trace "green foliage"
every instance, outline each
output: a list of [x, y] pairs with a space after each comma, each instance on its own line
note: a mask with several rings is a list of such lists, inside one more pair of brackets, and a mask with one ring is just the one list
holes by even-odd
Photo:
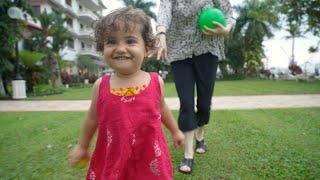
[[45, 57], [46, 57], [46, 54], [38, 52], [25, 50], [20, 52], [20, 61], [25, 65], [23, 66], [31, 67], [36, 66], [36, 64], [40, 61]]
[[233, 34], [233, 37], [225, 38], [226, 54], [226, 62], [223, 62], [219, 64], [219, 67], [222, 72], [223, 76], [226, 77], [228, 76], [227, 68], [228, 64], [230, 68], [232, 68], [237, 76], [243, 76], [244, 74], [245, 54], [244, 55], [245, 50], [244, 47], [245, 47], [244, 43], [245, 43], [243, 35], [240, 33], [236, 34]]
[[42, 82], [46, 82], [47, 78], [47, 74], [48, 74], [46, 70], [42, 65], [41, 67], [42, 61], [46, 56], [47, 55], [39, 52], [25, 50], [20, 52], [20, 61], [23, 65], [22, 72], [25, 78], [27, 86], [27, 92], [30, 93], [34, 91], [33, 86], [37, 84]]
[[53, 24], [51, 28], [52, 34], [54, 34], [53, 40], [51, 46], [52, 44], [52, 50], [58, 54], [59, 51], [66, 46], [66, 43], [65, 43], [71, 36], [68, 31], [66, 27], [65, 27], [62, 25], [66, 22], [66, 18], [61, 14], [63, 14], [63, 10], [62, 9], [57, 9], [54, 14], [53, 12], [54, 19], [53, 17], [54, 21]]
[[[69, 35], [67, 28], [63, 26], [66, 20], [67, 19], [63, 16], [63, 12], [61, 9], [57, 9], [54, 13], [48, 13], [45, 11], [36, 17], [40, 22], [41, 23], [42, 31], [36, 32], [31, 39], [35, 39], [31, 43], [33, 44], [30, 44], [29, 48], [35, 49], [42, 52], [48, 53], [52, 53], [52, 51], [58, 54], [60, 49], [64, 47], [65, 47], [66, 43], [65, 43], [70, 37], [70, 33]], [[48, 37], [52, 38], [52, 42], [48, 40]]]
[[80, 55], [79, 57], [78, 55], [77, 61], [77, 65], [80, 70], [85, 71], [89, 74], [89, 75], [94, 74], [98, 71], [98, 66], [94, 63], [92, 58], [89, 56], [84, 55]]
[[165, 71], [169, 71], [170, 67], [170, 66], [164, 63], [163, 61], [159, 60], [158, 61], [155, 57], [149, 60], [145, 60], [143, 64], [142, 69], [143, 70], [147, 72], [154, 72]]
[[307, 15], [307, 21], [308, 27], [307, 31], [314, 33], [312, 34], [319, 37], [320, 35], [320, 8], [319, 10], [320, 5], [320, 1], [316, 0], [307, 0], [309, 1], [304, 1], [308, 4], [307, 7], [308, 7], [305, 11]]
[[127, 6], [131, 6], [133, 7], [142, 9], [148, 16], [155, 20], [156, 20], [156, 14], [153, 12], [151, 10], [152, 7], [156, 6], [156, 2], [155, 4], [154, 0], [148, 1], [147, 2], [143, 0], [123, 0], [124, 4]]
[[21, 20], [17, 20], [18, 26], [16, 26], [16, 22], [8, 16], [7, 12], [10, 7], [15, 6], [19, 8], [24, 12], [26, 12], [32, 16], [33, 14], [28, 0], [22, 0], [11, 2], [13, 1], [5, 0], [0, 2], [0, 35], [1, 33], [0, 40], [0, 77], [2, 80], [5, 91], [9, 95], [8, 87], [7, 86], [12, 78], [13, 74], [14, 74], [13, 69], [13, 64], [15, 55], [14, 52], [15, 45], [19, 40], [21, 36], [21, 33], [25, 27], [25, 23]]
[[0, 48], [0, 76], [6, 72], [12, 72], [13, 70], [13, 65], [11, 61], [9, 60], [12, 59], [11, 54], [11, 50], [9, 48], [5, 47], [2, 48]]
[[43, 85], [37, 85], [33, 87], [33, 92], [28, 94], [29, 97], [36, 96], [44, 96], [57, 94], [61, 94], [65, 91], [64, 90], [63, 88], [52, 88], [51, 86], [42, 84]]
[[[263, 42], [265, 38], [269, 38], [273, 37], [272, 29], [278, 29], [278, 23], [279, 19], [276, 11], [275, 10], [275, 0], [258, 1], [260, 0], [245, 0], [242, 6], [236, 6], [235, 9], [239, 15], [237, 22], [232, 35], [226, 41], [226, 48], [227, 62], [235, 72], [236, 75], [242, 76], [245, 72], [249, 72], [249, 74], [255, 73], [258, 68], [262, 66], [262, 58], [264, 57]], [[244, 66], [248, 69], [245, 71]]]
[[294, 42], [294, 37], [302, 37], [302, 35], [308, 32], [310, 32], [316, 37], [318, 37], [318, 44], [314, 46], [316, 47], [310, 47], [315, 51], [311, 51], [309, 52], [313, 52], [317, 51], [320, 41], [319, 37], [320, 35], [320, 1], [318, 0], [279, 0], [278, 3], [278, 9], [280, 13], [284, 15], [286, 24], [284, 24], [288, 27], [287, 30], [290, 34], [290, 35]]
[[62, 85], [60, 73], [60, 64], [58, 60], [60, 58], [59, 51], [67, 44], [65, 43], [70, 37], [68, 31], [64, 25], [66, 19], [63, 15], [63, 11], [61, 9], [57, 9], [54, 13], [48, 13], [45, 11], [36, 17], [41, 22], [42, 31], [36, 33], [31, 37], [32, 41], [27, 43], [30, 50], [35, 50], [47, 54], [45, 64], [49, 70], [53, 87]]

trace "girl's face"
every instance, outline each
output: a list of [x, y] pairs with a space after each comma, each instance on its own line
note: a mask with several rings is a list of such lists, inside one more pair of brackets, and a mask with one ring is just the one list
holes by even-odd
[[142, 36], [142, 29], [141, 25], [137, 25], [132, 31], [126, 32], [122, 30], [115, 32], [110, 33], [107, 39], [104, 44], [104, 49], [103, 53], [104, 59], [108, 65], [118, 73], [125, 74], [131, 74], [136, 72], [140, 70], [142, 64], [144, 59], [147, 52], [144, 40]]

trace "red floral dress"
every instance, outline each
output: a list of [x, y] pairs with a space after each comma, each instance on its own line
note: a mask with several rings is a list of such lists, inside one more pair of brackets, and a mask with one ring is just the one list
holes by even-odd
[[172, 179], [172, 167], [169, 152], [164, 134], [162, 128], [160, 108], [160, 101], [161, 91], [157, 73], [150, 73], [151, 79], [148, 86], [138, 94], [129, 96], [118, 96], [111, 93], [109, 84], [110, 76], [104, 76], [101, 81], [97, 103], [98, 135], [95, 149], [92, 155], [90, 165], [87, 174], [86, 179], [91, 180], [114, 180], [118, 179], [123, 180], [163, 180]]

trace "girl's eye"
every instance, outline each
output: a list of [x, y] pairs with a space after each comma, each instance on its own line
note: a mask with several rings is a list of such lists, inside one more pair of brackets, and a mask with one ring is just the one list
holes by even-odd
[[113, 45], [116, 44], [116, 41], [111, 39], [110, 40], [106, 40], [105, 43], [109, 45]]
[[136, 40], [132, 39], [128, 39], [127, 42], [129, 44], [135, 44], [136, 42]]

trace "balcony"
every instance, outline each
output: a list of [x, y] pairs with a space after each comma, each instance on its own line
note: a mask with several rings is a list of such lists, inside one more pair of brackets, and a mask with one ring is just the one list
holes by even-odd
[[73, 37], [77, 37], [78, 34], [76, 32], [73, 27], [72, 27], [68, 25], [67, 24], [67, 29], [68, 31]]
[[65, 6], [62, 2], [62, 0], [50, 0], [50, 1], [59, 7], [60, 7], [64, 8]]
[[78, 36], [80, 39], [84, 39], [88, 40], [90, 35], [93, 33], [93, 29], [85, 28], [83, 28], [79, 30]]
[[75, 17], [77, 16], [76, 11], [73, 9], [74, 8], [68, 5], [65, 5], [64, 8], [65, 11]]
[[96, 51], [92, 48], [86, 47], [87, 48], [82, 48], [79, 53], [81, 55], [86, 55], [91, 56], [96, 59], [100, 59], [101, 57], [101, 55]]
[[80, 4], [84, 5], [87, 8], [93, 11], [99, 11], [107, 8], [98, 0], [79, 0]]
[[98, 19], [98, 16], [92, 12], [87, 10], [79, 10], [78, 13], [78, 18], [88, 24], [90, 24], [94, 21]]

